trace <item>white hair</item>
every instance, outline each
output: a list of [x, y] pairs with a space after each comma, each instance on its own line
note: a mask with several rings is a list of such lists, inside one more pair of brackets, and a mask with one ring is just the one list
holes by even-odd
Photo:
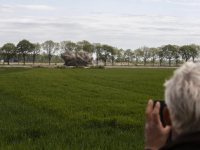
[[166, 87], [165, 92], [165, 100], [169, 110], [172, 124], [172, 126], [178, 134], [200, 130], [200, 63], [187, 62], [181, 67], [174, 72], [174, 76], [163, 85]]

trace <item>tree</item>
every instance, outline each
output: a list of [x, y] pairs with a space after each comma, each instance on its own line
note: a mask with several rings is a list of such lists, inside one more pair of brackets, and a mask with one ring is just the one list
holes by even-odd
[[51, 40], [47, 41], [46, 40], [43, 44], [42, 42], [42, 47], [46, 52], [48, 54], [49, 64], [50, 66], [50, 62], [53, 55], [54, 54], [59, 50], [59, 43], [56, 43]]
[[104, 66], [106, 66], [106, 63], [107, 61], [110, 57], [110, 52], [111, 46], [105, 44], [103, 45], [102, 46], [102, 53], [100, 55], [100, 59], [104, 61]]
[[162, 62], [164, 58], [164, 53], [162, 48], [164, 47], [159, 47], [158, 50], [158, 54], [160, 65], [161, 67], [162, 63]]
[[156, 57], [157, 59], [158, 53], [158, 49], [156, 48], [151, 48], [149, 49], [150, 55], [150, 56], [152, 59], [153, 67], [154, 65]]
[[175, 58], [176, 48], [172, 45], [169, 44], [169, 45], [164, 46], [163, 49], [163, 53], [165, 58], [169, 60], [169, 66], [171, 66], [171, 59]]
[[4, 59], [6, 59], [8, 61], [8, 65], [9, 65], [9, 61], [13, 58], [14, 55], [15, 57], [16, 52], [16, 48], [14, 44], [12, 43], [6, 43], [8, 44], [4, 44], [2, 48], [0, 50], [1, 50], [0, 53]]
[[180, 58], [179, 51], [180, 47], [176, 45], [173, 46], [177, 49], [174, 51], [174, 57], [176, 64], [176, 66], [178, 66], [179, 58]]
[[19, 66], [19, 62], [20, 60], [21, 54], [20, 50], [16, 48], [16, 55], [18, 60], [18, 64]]
[[76, 49], [77, 45], [74, 43], [70, 41], [63, 41], [61, 42], [60, 43], [60, 50], [61, 48], [62, 52], [66, 52], [67, 50], [72, 51], [76, 51]]
[[24, 66], [25, 64], [25, 57], [31, 52], [32, 48], [30, 47], [32, 47], [31, 43], [27, 40], [23, 39], [25, 40], [20, 41], [17, 45], [17, 49], [18, 53], [22, 54], [22, 55], [24, 59]]
[[94, 52], [94, 48], [92, 44], [89, 42], [85, 40], [78, 42], [77, 43], [77, 50], [81, 50], [81, 49], [87, 52], [92, 53]]
[[42, 46], [38, 43], [34, 43], [33, 45], [35, 45], [31, 47], [34, 49], [32, 49], [33, 63], [33, 65], [36, 59], [36, 56], [40, 53], [41, 47]]
[[139, 59], [143, 57], [143, 55], [144, 55], [142, 50], [139, 48], [135, 50], [134, 49], [134, 53], [136, 60], [136, 64], [138, 64]]
[[200, 47], [198, 45], [192, 44], [188, 46], [192, 47], [191, 48], [190, 50], [191, 52], [191, 56], [193, 60], [194, 62], [194, 60], [199, 54], [199, 49]]
[[147, 46], [143, 46], [142, 48], [141, 46], [141, 49], [143, 52], [144, 66], [146, 66], [146, 62], [149, 57], [151, 56], [150, 53], [149, 48]]
[[117, 49], [116, 52], [117, 59], [116, 60], [121, 62], [121, 66], [122, 64], [122, 62], [124, 54], [125, 51], [122, 49]]
[[109, 50], [111, 56], [110, 57], [112, 62], [112, 66], [114, 66], [114, 62], [115, 58], [117, 51], [116, 53], [116, 48], [115, 48], [111, 46], [110, 45]]
[[191, 52], [193, 48], [192, 47], [188, 45], [183, 45], [185, 46], [180, 47], [179, 52], [183, 59], [185, 59], [187, 61], [191, 58], [192, 54], [191, 53], [193, 52]]
[[133, 53], [131, 49], [127, 49], [124, 53], [125, 59], [128, 60], [128, 65], [129, 67], [129, 63], [132, 56], [133, 58]]
[[96, 61], [98, 66], [98, 62], [100, 58], [100, 55], [102, 51], [102, 47], [100, 43], [93, 43], [94, 51], [96, 54]]

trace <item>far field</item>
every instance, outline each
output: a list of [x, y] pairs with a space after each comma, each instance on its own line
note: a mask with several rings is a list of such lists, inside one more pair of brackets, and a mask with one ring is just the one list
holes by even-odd
[[61, 149], [66, 150], [130, 150], [128, 149], [140, 150], [144, 148], [144, 139], [145, 109], [149, 99], [164, 99], [164, 89], [163, 85], [166, 79], [170, 77], [175, 69], [169, 68], [159, 68], [109, 69], [72, 69], [22, 68], [0, 68], [0, 149], [6, 150], [9, 149], [29, 150], [27, 149], [44, 150], [57, 150]]

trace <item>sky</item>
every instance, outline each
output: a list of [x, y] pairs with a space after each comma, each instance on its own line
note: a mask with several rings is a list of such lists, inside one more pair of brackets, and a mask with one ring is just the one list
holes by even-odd
[[36, 0], [32, 1], [22, 0], [0, 0], [0, 47], [7, 43], [12, 43], [16, 44], [20, 41], [24, 39], [28, 40], [33, 43], [37, 42], [42, 43], [48, 40], [53, 40], [54, 42], [69, 41], [76, 42], [86, 40], [92, 43], [96, 43], [107, 44], [119, 48], [134, 50], [145, 45], [149, 47], [158, 47], [163, 45], [172, 44], [180, 46], [190, 44], [195, 44], [200, 45], [200, 0], [99, 0]]

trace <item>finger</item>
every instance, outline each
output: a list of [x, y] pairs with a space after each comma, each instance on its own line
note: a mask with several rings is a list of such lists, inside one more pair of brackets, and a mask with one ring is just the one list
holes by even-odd
[[156, 123], [161, 123], [160, 118], [159, 112], [160, 110], [160, 102], [156, 102], [156, 104], [154, 108], [152, 113], [153, 121]]
[[152, 116], [153, 106], [153, 101], [151, 100], [149, 100], [146, 110], [146, 121], [149, 122], [147, 121], [151, 120]]
[[168, 126], [165, 126], [164, 130], [166, 134], [169, 134], [171, 130], [171, 126], [167, 125]]

